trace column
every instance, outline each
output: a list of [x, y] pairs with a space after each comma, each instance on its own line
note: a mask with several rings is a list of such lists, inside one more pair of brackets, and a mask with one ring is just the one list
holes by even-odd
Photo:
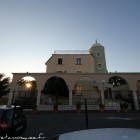
[[105, 90], [105, 80], [102, 80], [102, 84], [101, 93], [101, 98], [102, 104], [105, 104], [105, 96], [104, 98], [105, 94], [104, 96]]
[[131, 91], [133, 92], [133, 97], [134, 105], [136, 110], [139, 110], [138, 98], [137, 95], [136, 90]]
[[37, 97], [37, 103], [36, 104], [37, 106], [40, 105], [40, 100], [41, 94], [41, 90], [38, 90]]
[[69, 105], [72, 105], [72, 90], [69, 90]]
[[101, 92], [101, 103], [104, 104], [104, 89], [102, 89]]
[[12, 105], [13, 96], [13, 92], [12, 90], [9, 94], [8, 101], [8, 105]]

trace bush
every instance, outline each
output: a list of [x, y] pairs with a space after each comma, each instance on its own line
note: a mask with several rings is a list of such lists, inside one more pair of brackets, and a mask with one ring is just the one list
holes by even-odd
[[127, 103], [123, 103], [122, 108], [123, 106], [122, 110], [123, 109], [122, 111], [125, 113], [128, 112], [128, 104]]
[[99, 104], [100, 109], [101, 108], [104, 108], [104, 104]]
[[99, 104], [99, 110], [100, 112], [104, 112], [104, 104]]
[[76, 108], [79, 109], [81, 108], [81, 103], [79, 102], [76, 103]]
[[126, 109], [128, 108], [128, 104], [127, 103], [123, 103], [123, 108]]

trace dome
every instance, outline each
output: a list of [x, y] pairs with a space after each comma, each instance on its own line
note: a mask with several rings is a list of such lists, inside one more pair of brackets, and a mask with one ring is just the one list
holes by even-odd
[[96, 48], [100, 49], [98, 48], [104, 48], [102, 44], [101, 46], [101, 44], [97, 42], [97, 41], [96, 39], [96, 43], [92, 45], [90, 49], [89, 50], [90, 53], [94, 52], [92, 51], [96, 49], [94, 48], [98, 49]]
[[96, 43], [92, 45], [92, 47], [99, 46], [103, 46], [99, 43]]
[[95, 44], [94, 44], [90, 47], [93, 47], [98, 46], [98, 47], [102, 46], [103, 47], [100, 43], [96, 42], [98, 41], [96, 40]]

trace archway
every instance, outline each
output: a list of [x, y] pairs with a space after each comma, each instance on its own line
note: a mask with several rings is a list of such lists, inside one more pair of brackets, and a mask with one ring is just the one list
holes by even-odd
[[111, 86], [112, 84], [112, 88], [110, 90], [111, 95], [113, 99], [117, 99], [128, 103], [133, 103], [133, 101], [132, 90], [131, 92], [128, 84], [126, 80], [119, 76], [115, 76], [110, 78], [109, 79], [108, 81]]
[[13, 103], [17, 105], [21, 105], [24, 108], [29, 108], [35, 105], [36, 105], [37, 95], [37, 86], [35, 78], [34, 78], [30, 76], [26, 76], [18, 80], [16, 86], [16, 90], [14, 91], [13, 98]]
[[84, 99], [87, 99], [87, 103], [90, 104], [99, 104], [101, 100], [101, 96], [100, 92], [98, 88], [97, 82], [92, 78], [88, 77], [82, 77], [78, 79], [75, 83], [74, 89], [73, 92], [73, 104], [75, 104], [80, 101], [83, 105], [84, 103]]
[[64, 79], [58, 76], [54, 76], [50, 78], [46, 81], [46, 82], [42, 91], [43, 95], [43, 98], [40, 99], [44, 99], [40, 102], [42, 103], [44, 102], [46, 104], [56, 104], [54, 103], [61, 104], [68, 104], [68, 100], [69, 94], [68, 87]]

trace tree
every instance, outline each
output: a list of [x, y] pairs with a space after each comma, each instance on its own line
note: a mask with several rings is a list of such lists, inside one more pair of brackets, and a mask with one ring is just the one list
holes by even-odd
[[50, 77], [52, 78], [48, 79], [44, 86], [43, 93], [44, 94], [50, 94], [56, 97], [56, 103], [58, 98], [63, 96], [64, 97], [68, 97], [68, 88], [64, 80], [61, 78], [57, 76], [53, 76], [55, 77]]
[[0, 97], [1, 97], [9, 93], [10, 89], [9, 87], [10, 79], [9, 77], [5, 77], [5, 75], [4, 74], [0, 74]]
[[127, 83], [124, 79], [118, 76], [113, 76], [115, 77], [111, 77], [109, 80], [109, 84], [112, 84], [114, 88], [115, 87], [122, 86], [122, 85], [126, 85]]

